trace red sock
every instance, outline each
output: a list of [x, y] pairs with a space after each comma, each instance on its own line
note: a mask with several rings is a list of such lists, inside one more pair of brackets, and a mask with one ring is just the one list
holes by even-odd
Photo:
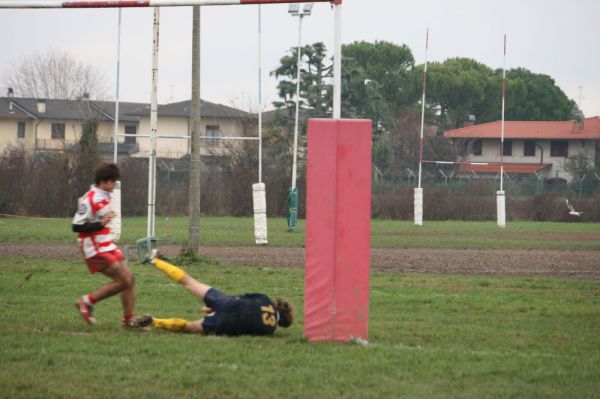
[[130, 320], [135, 318], [135, 314], [127, 314], [126, 316], [125, 314], [122, 320], [122, 323], [124, 323]]
[[91, 294], [86, 294], [88, 295], [84, 295], [83, 298], [84, 303], [89, 304], [87, 305], [92, 305], [96, 304], [97, 301], [95, 300]]

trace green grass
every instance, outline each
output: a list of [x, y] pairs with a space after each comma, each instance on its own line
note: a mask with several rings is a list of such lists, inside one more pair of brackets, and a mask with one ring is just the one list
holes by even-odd
[[[499, 229], [494, 222], [458, 222], [454, 221], [434, 222], [425, 221], [424, 226], [417, 228], [407, 221], [372, 220], [372, 247], [422, 248], [493, 249], [539, 249], [576, 250], [581, 249], [600, 250], [600, 223], [513, 222], [509, 221], [506, 229]], [[69, 243], [74, 241], [75, 236], [70, 229], [70, 219], [38, 219], [0, 218], [0, 242], [28, 241], [57, 242]], [[254, 245], [253, 218], [215, 217], [202, 217], [201, 222], [201, 241], [203, 245]], [[293, 233], [288, 232], [286, 220], [282, 218], [270, 218], [269, 223], [269, 244], [273, 246], [300, 246], [304, 244], [305, 220], [299, 220], [299, 232]], [[187, 217], [158, 217], [156, 225], [156, 234], [172, 237], [179, 242], [184, 242], [187, 237]], [[123, 220], [123, 230], [122, 243], [132, 243], [137, 239], [146, 236], [146, 217], [128, 217]]]
[[[104, 282], [104, 277], [88, 275], [82, 262], [5, 259], [0, 259], [0, 397], [13, 398], [59, 397], [144, 398], [186, 397], [195, 398], [309, 398], [416, 397], [420, 398], [549, 397], [592, 398], [600, 393], [600, 282], [554, 279], [373, 274], [371, 283], [369, 345], [323, 343], [310, 345], [303, 337], [303, 274], [302, 270], [238, 267], [223, 265], [187, 265], [188, 273], [229, 292], [265, 291], [272, 296], [285, 296], [296, 304], [298, 324], [269, 338], [249, 337], [233, 338], [181, 335], [155, 331], [143, 334], [122, 331], [118, 325], [120, 307], [117, 297], [98, 304], [96, 314], [101, 324], [93, 328], [83, 324], [72, 305], [75, 298]], [[196, 319], [199, 302], [151, 267], [135, 266], [139, 312]]]

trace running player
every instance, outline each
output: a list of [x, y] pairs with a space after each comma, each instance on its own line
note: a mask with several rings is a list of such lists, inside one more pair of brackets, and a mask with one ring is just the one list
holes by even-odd
[[149, 315], [145, 315], [137, 319], [139, 326], [149, 326], [170, 331], [180, 332], [237, 336], [242, 335], [272, 335], [275, 331], [277, 326], [288, 327], [293, 323], [293, 308], [288, 302], [278, 298], [274, 304], [269, 297], [259, 293], [231, 296], [192, 278], [181, 269], [167, 262], [161, 258], [155, 248], [146, 261], [165, 273], [171, 280], [180, 284], [193, 295], [203, 301], [207, 305], [201, 309], [209, 315], [200, 320], [190, 321], [179, 319], [159, 319]]
[[93, 315], [93, 307], [97, 302], [120, 293], [123, 310], [123, 316], [121, 323], [124, 328], [138, 328], [134, 312], [135, 303], [134, 284], [134, 277], [122, 253], [114, 242], [108, 224], [115, 215], [110, 209], [110, 194], [113, 190], [117, 181], [120, 177], [120, 171], [114, 163], [103, 163], [95, 172], [95, 184], [78, 200], [78, 208], [72, 223], [72, 230], [80, 235], [78, 239], [81, 251], [90, 273], [100, 272], [112, 280], [112, 281], [101, 286], [94, 291], [77, 299], [75, 305], [84, 320], [89, 324], [96, 324], [97, 322]]

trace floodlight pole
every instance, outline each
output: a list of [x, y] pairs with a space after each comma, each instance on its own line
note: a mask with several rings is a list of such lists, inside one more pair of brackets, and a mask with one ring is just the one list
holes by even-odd
[[302, 49], [301, 44], [301, 39], [302, 21], [305, 14], [299, 14], [298, 25], [298, 35], [297, 58], [297, 79], [296, 90], [295, 113], [294, 139], [293, 154], [292, 179], [292, 189], [296, 189], [297, 173], [297, 151], [298, 139], [299, 117], [300, 90], [301, 68], [301, 53]]
[[299, 7], [294, 11], [290, 6], [290, 14], [293, 16], [297, 16], [299, 20], [298, 25], [297, 67], [297, 74], [295, 112], [294, 141], [293, 148], [292, 179], [288, 200], [289, 204], [288, 223], [288, 231], [297, 231], [298, 190], [296, 185], [297, 181], [297, 161], [299, 125], [300, 93], [301, 71], [302, 41], [302, 21], [305, 16], [309, 16], [311, 5], [303, 7]]

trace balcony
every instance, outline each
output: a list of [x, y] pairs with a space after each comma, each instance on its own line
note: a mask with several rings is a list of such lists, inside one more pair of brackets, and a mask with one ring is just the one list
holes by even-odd
[[73, 145], [78, 142], [75, 140], [53, 139], [36, 139], [36, 149], [40, 150], [57, 151], [64, 151], [68, 149]]

